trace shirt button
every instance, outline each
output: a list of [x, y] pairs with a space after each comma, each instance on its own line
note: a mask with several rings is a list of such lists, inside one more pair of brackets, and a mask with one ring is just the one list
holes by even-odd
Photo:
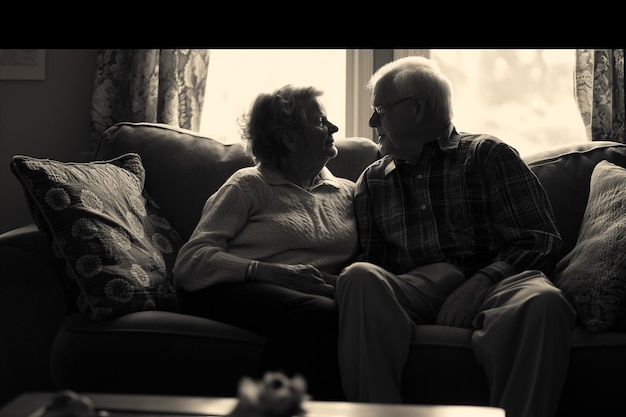
[[426, 205], [421, 205], [420, 209], [421, 208], [423, 210], [427, 209], [426, 208]]
[[417, 177], [418, 179], [422, 179], [423, 177], [423, 175], [422, 174], [418, 174]]

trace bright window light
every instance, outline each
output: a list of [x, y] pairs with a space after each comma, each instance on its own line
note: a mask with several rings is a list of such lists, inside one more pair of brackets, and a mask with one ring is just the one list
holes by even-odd
[[305, 86], [312, 85], [324, 91], [320, 99], [325, 108], [329, 120], [340, 129], [333, 137], [337, 138], [345, 136], [346, 79], [346, 49], [211, 49], [205, 99], [200, 129], [201, 133], [225, 143], [235, 143], [241, 140], [238, 119], [245, 113], [256, 96], [262, 92], [270, 92], [288, 83]]
[[[516, 148], [522, 156], [552, 148], [588, 141], [576, 101], [574, 81], [576, 54], [575, 49], [434, 49], [429, 52], [452, 80], [454, 91], [454, 123], [459, 131], [493, 134]], [[340, 128], [335, 138], [345, 137], [346, 111], [346, 49], [212, 49], [211, 54], [201, 128], [201, 133], [225, 143], [235, 143], [240, 141], [238, 118], [247, 111], [254, 97], [261, 92], [269, 92], [285, 84], [314, 85], [324, 91], [321, 100], [331, 121]], [[366, 121], [371, 115], [365, 111], [357, 117]], [[369, 109], [369, 95], [364, 93], [361, 98], [368, 101], [364, 109]]]
[[551, 148], [588, 141], [581, 115], [576, 102], [574, 91], [576, 49], [492, 49], [488, 50], [470, 49], [431, 49], [431, 58], [437, 61], [442, 69], [452, 81], [454, 90], [454, 122], [457, 130], [475, 133], [488, 133], [496, 136], [515, 147], [523, 156]]

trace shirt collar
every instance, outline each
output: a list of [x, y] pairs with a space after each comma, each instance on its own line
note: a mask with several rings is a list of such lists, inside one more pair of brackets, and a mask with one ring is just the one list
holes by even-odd
[[452, 122], [449, 122], [445, 130], [437, 139], [440, 149], [445, 152], [457, 149], [461, 138]]
[[[461, 138], [452, 122], [450, 122], [441, 134], [432, 142], [436, 141], [442, 151], [447, 152], [457, 149]], [[415, 165], [417, 161], [413, 160], [393, 158], [387, 166], [385, 167], [384, 174], [387, 175], [396, 169], [398, 165]]]

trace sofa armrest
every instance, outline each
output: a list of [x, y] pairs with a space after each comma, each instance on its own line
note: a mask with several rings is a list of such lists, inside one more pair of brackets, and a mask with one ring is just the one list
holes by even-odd
[[67, 305], [62, 279], [54, 268], [54, 261], [37, 227], [33, 224], [0, 234], [0, 376], [0, 404], [27, 390], [46, 390], [52, 388], [49, 367], [49, 353], [54, 337], [61, 322], [67, 314]]

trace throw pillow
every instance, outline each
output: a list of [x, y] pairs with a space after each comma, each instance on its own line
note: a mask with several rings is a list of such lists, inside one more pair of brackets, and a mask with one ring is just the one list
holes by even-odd
[[11, 169], [22, 185], [34, 220], [56, 257], [64, 264], [69, 287], [74, 291], [78, 309], [95, 321], [132, 312], [147, 310], [179, 311], [179, 302], [173, 281], [172, 267], [183, 240], [161, 214], [159, 206], [144, 190], [145, 172], [139, 154], [129, 153], [114, 159], [87, 163], [63, 162], [17, 155], [12, 158]]
[[591, 175], [589, 196], [576, 245], [557, 265], [554, 271], [552, 280], [572, 302], [578, 314], [579, 319], [586, 329], [592, 332], [608, 331], [624, 326], [626, 307], [626, 169], [605, 160], [596, 165]]

